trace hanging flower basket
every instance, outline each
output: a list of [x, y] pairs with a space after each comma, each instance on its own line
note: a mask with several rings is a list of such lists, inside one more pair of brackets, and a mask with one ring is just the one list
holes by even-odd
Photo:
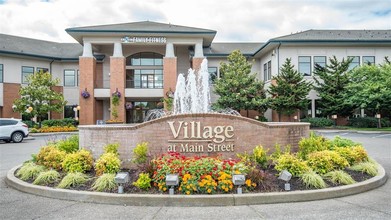
[[133, 106], [131, 102], [127, 102], [125, 105], [126, 110], [130, 110], [134, 107]]
[[118, 99], [119, 98], [121, 97], [121, 93], [118, 91], [116, 91], [112, 93], [112, 96], [115, 97], [115, 95]]
[[86, 99], [90, 97], [90, 94], [86, 89], [81, 92], [81, 96]]

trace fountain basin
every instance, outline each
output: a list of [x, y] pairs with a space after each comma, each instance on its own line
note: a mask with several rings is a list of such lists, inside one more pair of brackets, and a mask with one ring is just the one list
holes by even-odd
[[169, 151], [178, 152], [187, 156], [215, 156], [219, 155], [223, 158], [236, 158], [236, 153], [251, 152], [255, 146], [260, 145], [273, 151], [273, 146], [278, 143], [282, 146], [290, 144], [293, 150], [296, 149], [301, 138], [309, 136], [309, 123], [291, 122], [275, 122], [265, 123], [239, 116], [214, 113], [199, 113], [195, 114], [182, 114], [166, 116], [161, 118], [135, 125], [91, 125], [79, 126], [79, 144], [81, 147], [91, 151], [94, 158], [98, 158], [104, 151], [104, 146], [110, 143], [116, 142], [120, 144], [118, 151], [124, 168], [130, 168], [133, 151], [137, 144], [144, 142], [148, 142], [149, 152], [152, 156], [156, 155], [160, 155]]

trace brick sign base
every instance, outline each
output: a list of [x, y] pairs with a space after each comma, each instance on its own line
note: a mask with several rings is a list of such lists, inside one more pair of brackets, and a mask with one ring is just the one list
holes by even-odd
[[309, 123], [302, 123], [274, 122], [264, 123], [251, 119], [239, 116], [210, 113], [205, 114], [191, 114], [173, 115], [136, 125], [91, 125], [79, 126], [79, 145], [83, 148], [91, 151], [94, 157], [97, 158], [103, 153], [103, 149], [105, 145], [116, 142], [120, 144], [119, 151], [120, 157], [123, 162], [122, 166], [128, 169], [131, 165], [132, 153], [137, 144], [143, 142], [148, 142], [149, 152], [152, 156], [161, 154], [171, 151], [175, 151], [187, 156], [197, 155], [200, 156], [204, 155], [213, 156], [220, 155], [224, 158], [236, 158], [236, 153], [251, 152], [255, 146], [260, 145], [273, 151], [273, 146], [277, 143], [283, 146], [290, 144], [293, 149], [297, 148], [298, 142], [301, 138], [309, 136]]

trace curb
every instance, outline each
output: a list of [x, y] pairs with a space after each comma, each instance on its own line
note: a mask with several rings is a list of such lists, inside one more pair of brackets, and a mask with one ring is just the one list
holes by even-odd
[[120, 194], [97, 192], [90, 192], [52, 188], [50, 187], [34, 185], [23, 181], [14, 176], [15, 171], [22, 165], [19, 165], [8, 171], [5, 181], [7, 185], [20, 191], [32, 194], [56, 199], [95, 203], [136, 206], [179, 206], [183, 207], [188, 206], [229, 206], [250, 205], [295, 202], [310, 201], [334, 198], [357, 194], [377, 188], [383, 185], [387, 180], [387, 176], [383, 167], [379, 164], [378, 171], [378, 175], [365, 181], [349, 185], [316, 190], [297, 191], [287, 192], [255, 193], [244, 194], [210, 195], [172, 195], [162, 194], [158, 195], [144, 194]]
[[338, 130], [316, 129], [310, 129], [310, 131], [313, 131], [321, 133], [351, 133], [368, 134], [391, 134], [391, 131], [368, 131], [350, 130]]

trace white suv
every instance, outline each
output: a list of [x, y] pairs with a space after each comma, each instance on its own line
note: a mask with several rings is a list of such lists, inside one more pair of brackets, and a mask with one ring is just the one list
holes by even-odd
[[28, 126], [19, 119], [7, 118], [0, 118], [0, 140], [2, 140], [8, 143], [11, 141], [15, 142], [13, 143], [18, 143], [23, 141], [23, 139], [29, 135]]

